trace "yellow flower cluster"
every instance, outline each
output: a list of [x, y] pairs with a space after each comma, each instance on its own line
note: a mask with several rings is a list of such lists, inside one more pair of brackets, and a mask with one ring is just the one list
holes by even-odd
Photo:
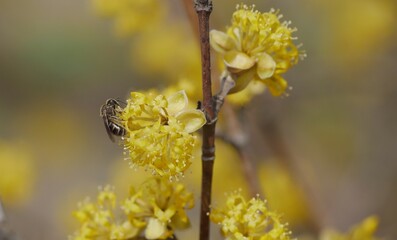
[[245, 5], [238, 5], [236, 10], [233, 15], [231, 25], [225, 32], [214, 30], [210, 31], [211, 45], [214, 50], [222, 54], [224, 64], [228, 73], [236, 81], [236, 86], [232, 89], [230, 93], [238, 92], [242, 90], [253, 80], [259, 81], [265, 84], [274, 96], [278, 96], [283, 94], [287, 87], [287, 82], [279, 75], [286, 72], [289, 68], [297, 63], [300, 55], [298, 48], [293, 42], [294, 38], [291, 34], [297, 30], [289, 27], [290, 22], [280, 22], [282, 15], [278, 15], [278, 11], [273, 10], [263, 13], [259, 12], [252, 7], [248, 7]]
[[266, 202], [258, 198], [253, 198], [248, 201], [242, 196], [240, 192], [235, 192], [228, 197], [225, 208], [213, 208], [210, 217], [212, 221], [222, 226], [221, 229], [223, 234], [230, 240], [291, 240], [290, 236], [291, 232], [287, 229], [287, 224], [282, 224], [280, 221], [280, 216], [276, 213], [269, 210], [266, 205]]
[[74, 212], [74, 216], [80, 221], [81, 225], [80, 229], [72, 236], [68, 239], [75, 240], [96, 240], [109, 239], [113, 240], [136, 239], [141, 235], [144, 235], [145, 239], [167, 239], [173, 235], [175, 229], [184, 229], [190, 225], [185, 209], [191, 209], [194, 204], [193, 194], [186, 191], [185, 187], [180, 183], [170, 183], [166, 180], [158, 178], [151, 178], [140, 186], [137, 190], [131, 187], [129, 197], [122, 201], [120, 208], [121, 214], [117, 215], [116, 210], [116, 196], [112, 188], [109, 185], [99, 191], [96, 203], [92, 203], [87, 199], [79, 204], [79, 210]]
[[348, 233], [345, 234], [337, 232], [333, 230], [326, 230], [321, 234], [320, 239], [321, 240], [375, 240], [379, 239], [375, 237], [374, 234], [376, 230], [378, 225], [378, 221], [377, 217], [373, 216], [370, 216], [362, 221], [360, 224], [351, 228]]
[[163, 95], [156, 95], [152, 93], [145, 94], [136, 92], [132, 92], [130, 98], [120, 117], [124, 123], [127, 133], [124, 139], [124, 147], [132, 161], [132, 166], [144, 166], [155, 174], [162, 176], [175, 177], [182, 175], [185, 170], [190, 166], [195, 138], [192, 134], [205, 124], [206, 119], [202, 111], [188, 108], [188, 99], [184, 91], [180, 91], [173, 94], [167, 98]]
[[115, 22], [116, 33], [122, 36], [132, 34], [138, 31], [141, 31], [159, 22], [165, 10], [165, 7], [162, 1], [154, 0], [93, 0], [93, 4], [96, 9], [100, 14], [104, 16], [113, 18]]

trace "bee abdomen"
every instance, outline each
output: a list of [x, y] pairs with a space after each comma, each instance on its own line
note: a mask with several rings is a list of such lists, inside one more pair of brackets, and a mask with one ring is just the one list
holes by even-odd
[[117, 136], [124, 136], [126, 131], [125, 130], [124, 128], [114, 123], [110, 123], [109, 126], [110, 129], [113, 134]]

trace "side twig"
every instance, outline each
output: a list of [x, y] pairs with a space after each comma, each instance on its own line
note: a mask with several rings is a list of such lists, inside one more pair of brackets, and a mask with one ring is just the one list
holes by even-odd
[[8, 225], [6, 215], [0, 198], [0, 240], [20, 240], [20, 238], [10, 229]]
[[277, 158], [286, 168], [296, 182], [302, 189], [305, 195], [307, 201], [310, 202], [311, 206], [308, 210], [309, 219], [308, 220], [308, 226], [313, 233], [318, 234], [324, 224], [324, 213], [319, 210], [318, 202], [315, 197], [309, 184], [304, 176], [302, 176], [301, 172], [296, 166], [295, 160], [291, 154], [286, 142], [281, 132], [280, 127], [278, 123], [274, 117], [265, 121], [262, 121], [259, 125], [263, 132], [262, 136], [264, 136], [265, 140], [269, 147], [269, 148], [273, 150], [274, 154]]
[[227, 128], [225, 132], [217, 132], [217, 136], [227, 143], [231, 145], [238, 153], [241, 161], [243, 173], [246, 180], [248, 184], [249, 190], [250, 195], [253, 197], [259, 194], [263, 196], [259, 182], [257, 173], [254, 162], [253, 162], [248, 150], [249, 138], [247, 134], [239, 120], [234, 109], [229, 104], [225, 104], [223, 110], [226, 120]]
[[214, 106], [212, 94], [211, 71], [210, 51], [209, 34], [209, 18], [212, 11], [212, 0], [195, 0], [195, 9], [197, 13], [199, 26], [200, 40], [201, 51], [202, 73], [203, 106], [203, 110], [206, 115], [207, 123], [203, 128], [202, 153], [202, 179], [201, 202], [200, 227], [200, 240], [209, 240], [210, 226], [209, 216], [211, 199], [213, 167], [215, 156], [215, 136], [216, 114], [214, 110]]
[[199, 38], [199, 30], [198, 19], [195, 11], [194, 4], [192, 0], [181, 0], [182, 3], [184, 7], [185, 11], [190, 23], [195, 36], [195, 37]]

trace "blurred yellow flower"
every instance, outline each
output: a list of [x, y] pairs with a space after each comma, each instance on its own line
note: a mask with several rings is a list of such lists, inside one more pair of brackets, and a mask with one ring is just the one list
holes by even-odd
[[[321, 40], [317, 43], [321, 44], [319, 50], [326, 60], [336, 66], [330, 66], [330, 68], [339, 68], [350, 73], [352, 69], [361, 71], [368, 65], [374, 64], [378, 59], [376, 56], [380, 56], [394, 44], [393, 37], [396, 33], [395, 26], [397, 22], [396, 14], [397, 8], [397, 2], [393, 0], [338, 0], [328, 1], [306, 0], [314, 9], [323, 19], [319, 18], [318, 24], [321, 29], [328, 29], [321, 33]], [[343, 50], [335, 54], [335, 49]], [[353, 78], [349, 77], [352, 80], [361, 78]], [[344, 81], [347, 79], [340, 79]]]
[[126, 153], [131, 158], [133, 166], [144, 166], [155, 174], [172, 178], [181, 176], [186, 169], [190, 166], [195, 138], [192, 133], [198, 130], [205, 124], [206, 120], [202, 111], [188, 108], [188, 99], [184, 91], [180, 91], [173, 94], [167, 98], [163, 95], [156, 96], [152, 93], [145, 94], [136, 92], [131, 92], [131, 97], [127, 101], [127, 105], [122, 112], [120, 117], [124, 123], [127, 133], [124, 139], [124, 146]]
[[32, 158], [29, 153], [18, 145], [3, 141], [0, 141], [0, 197], [6, 205], [12, 205], [19, 204], [28, 200], [32, 193], [33, 187], [35, 180], [35, 168], [33, 163]]
[[191, 209], [194, 204], [193, 194], [186, 191], [184, 186], [180, 183], [171, 183], [166, 180], [158, 178], [151, 178], [142, 184], [137, 190], [131, 188], [129, 196], [120, 205], [121, 210], [118, 215], [116, 211], [116, 196], [112, 187], [108, 186], [100, 189], [96, 203], [92, 203], [88, 198], [80, 203], [78, 211], [74, 212], [74, 216], [79, 220], [81, 224], [80, 229], [69, 239], [78, 240], [84, 239], [86, 240], [113, 239], [118, 240], [135, 238], [139, 236], [143, 233], [146, 239], [166, 239], [174, 234], [174, 229], [183, 229], [189, 226], [189, 221], [185, 209]]
[[298, 186], [285, 167], [277, 161], [267, 161], [266, 163], [262, 163], [259, 167], [259, 178], [263, 192], [267, 198], [270, 207], [275, 210], [284, 213], [283, 217], [292, 225], [302, 225], [308, 222], [310, 216], [308, 214], [310, 210], [302, 189]]
[[374, 236], [374, 235], [378, 225], [378, 221], [377, 217], [373, 216], [370, 216], [365, 219], [359, 224], [351, 228], [348, 232], [344, 234], [330, 229], [326, 230], [321, 233], [320, 240], [375, 240], [379, 239]]
[[265, 84], [274, 96], [278, 96], [284, 93], [287, 87], [287, 82], [279, 75], [286, 72], [289, 68], [297, 63], [300, 55], [298, 48], [293, 42], [294, 38], [291, 34], [297, 30], [289, 27], [290, 23], [286, 21], [280, 22], [281, 15], [273, 9], [265, 13], [261, 13], [254, 9], [254, 6], [238, 5], [236, 10], [233, 15], [231, 25], [225, 32], [214, 30], [210, 31], [211, 45], [214, 50], [221, 54], [228, 73], [236, 81], [236, 86], [232, 89], [230, 93], [238, 92], [242, 90], [253, 80], [259, 81]]
[[120, 198], [124, 198], [128, 196], [128, 192], [123, 191], [123, 189], [128, 189], [131, 185], [135, 185], [143, 181], [141, 180], [154, 176], [150, 173], [145, 171], [136, 170], [132, 172], [130, 168], [126, 167], [124, 160], [120, 157], [113, 160], [108, 172], [109, 179], [109, 183], [112, 185], [117, 186], [117, 190], [116, 193]]
[[[217, 138], [215, 144], [216, 146], [215, 151], [216, 158], [214, 166], [212, 193], [212, 199], [214, 203], [226, 201], [227, 197], [225, 194], [234, 190], [235, 189], [241, 189], [240, 193], [244, 196], [248, 196], [248, 185], [244, 177], [238, 152], [229, 144]], [[201, 162], [199, 161], [201, 157], [201, 139], [197, 139], [198, 143], [195, 147], [193, 154], [194, 155], [193, 159], [198, 159], [194, 161], [188, 172], [185, 175], [184, 181], [196, 191], [199, 195], [201, 190]]]
[[141, 72], [143, 74], [157, 77], [160, 76], [162, 80], [174, 81], [183, 78], [187, 78], [197, 82], [197, 85], [201, 83], [201, 66], [200, 49], [194, 36], [190, 29], [190, 25], [183, 21], [159, 25], [155, 28], [141, 34], [133, 41], [131, 50], [132, 56], [132, 62], [137, 71]]
[[221, 225], [222, 232], [229, 240], [241, 240], [245, 239], [250, 240], [289, 240], [291, 233], [287, 228], [287, 224], [283, 224], [278, 214], [269, 210], [266, 205], [266, 202], [258, 198], [253, 198], [247, 201], [241, 194], [240, 192], [233, 192], [228, 198], [226, 202], [226, 207], [222, 208], [212, 208], [210, 216], [211, 220], [216, 223]]
[[162, 1], [154, 0], [93, 0], [93, 5], [97, 12], [103, 16], [113, 18], [115, 22], [116, 33], [121, 36], [124, 36], [132, 34], [138, 31], [141, 31], [160, 22], [165, 10], [165, 6]]
[[162, 91], [163, 96], [164, 95], [170, 95], [179, 90], [179, 89], [183, 89], [188, 97], [189, 101], [189, 107], [196, 107], [198, 101], [202, 100], [202, 91], [201, 80], [192, 78], [181, 78], [174, 84], [169, 86]]
[[[329, 14], [333, 14], [338, 17], [330, 17], [330, 29], [335, 29], [331, 36], [332, 49], [343, 49], [340, 54], [331, 54], [333, 61], [343, 67], [350, 68], [355, 65], [362, 66], [363, 63], [371, 63], [373, 56], [386, 48], [392, 42], [391, 37], [395, 31], [396, 17], [396, 2], [387, 0], [354, 0], [344, 1], [339, 0], [332, 3], [333, 7]], [[323, 10], [329, 11], [329, 6]]]

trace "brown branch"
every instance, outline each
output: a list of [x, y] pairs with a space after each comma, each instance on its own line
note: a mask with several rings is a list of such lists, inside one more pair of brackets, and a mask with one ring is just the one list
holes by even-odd
[[215, 136], [216, 116], [214, 108], [212, 93], [211, 72], [210, 50], [209, 35], [209, 18], [212, 11], [212, 0], [195, 0], [195, 9], [197, 13], [199, 26], [200, 40], [201, 51], [202, 73], [203, 106], [203, 110], [206, 115], [207, 123], [203, 128], [202, 155], [202, 179], [201, 202], [200, 227], [200, 240], [209, 240], [210, 226], [209, 216], [211, 199], [213, 168], [215, 157]]
[[198, 17], [200, 37], [201, 52], [202, 72], [202, 80], [203, 100], [203, 104], [204, 110], [207, 116], [210, 121], [209, 125], [216, 119], [215, 114], [213, 107], [212, 91], [211, 74], [210, 48], [209, 35], [209, 19], [212, 9], [212, 4], [211, 0], [195, 0], [195, 7]]
[[[203, 110], [206, 114], [207, 119], [207, 123], [203, 128], [202, 163], [202, 185], [200, 231], [200, 240], [209, 239], [209, 219], [208, 214], [210, 210], [213, 167], [215, 156], [215, 146], [214, 142], [215, 136], [215, 124], [219, 110], [227, 93], [219, 94], [212, 98], [209, 35], [209, 19], [212, 9], [212, 4], [211, 0], [181, 0], [184, 6], [195, 33], [199, 37], [201, 48], [203, 95]], [[247, 134], [243, 131], [242, 126], [237, 117], [235, 112], [230, 105], [225, 104], [225, 113], [228, 125], [230, 125], [226, 134], [216, 135], [230, 144], [238, 151], [241, 159], [245, 177], [248, 183], [251, 195], [254, 195], [258, 193], [262, 194], [260, 188], [257, 174], [253, 163], [247, 151]], [[291, 158], [283, 141], [280, 141], [277, 134], [270, 137], [270, 147], [283, 162], [296, 179], [296, 169], [292, 169], [291, 162]], [[311, 211], [312, 228], [317, 232], [319, 228], [316, 214]], [[197, 11], [198, 18], [194, 16], [193, 7], [193, 1], [195, 4], [194, 9]], [[307, 184], [301, 183], [304, 187], [307, 194]], [[220, 91], [224, 90], [222, 86]], [[272, 130], [269, 135], [272, 135]]]

